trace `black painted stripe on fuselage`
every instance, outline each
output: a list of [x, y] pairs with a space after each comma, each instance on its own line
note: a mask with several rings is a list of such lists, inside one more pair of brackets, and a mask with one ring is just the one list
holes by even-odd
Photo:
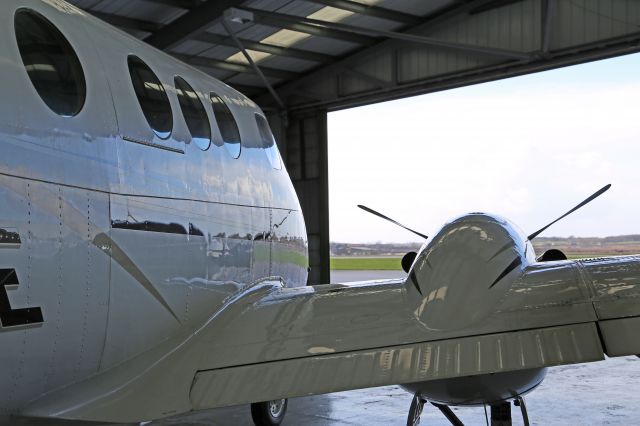
[[174, 222], [168, 223], [164, 223], [152, 221], [133, 222], [117, 220], [113, 220], [110, 226], [114, 229], [123, 229], [139, 231], [174, 234], [189, 235], [197, 235], [201, 236], [203, 235], [202, 231], [197, 228], [190, 223], [188, 232], [183, 225]]
[[417, 277], [415, 273], [415, 269], [413, 269], [410, 271], [409, 278], [410, 280], [414, 286], [421, 295], [423, 295], [419, 284], [418, 281]]
[[491, 285], [489, 288], [491, 288], [497, 284], [500, 281], [508, 274], [522, 264], [522, 260], [520, 257], [516, 257], [505, 269], [496, 279]]
[[0, 247], [13, 247], [17, 248], [20, 247], [21, 243], [20, 235], [16, 232], [6, 229], [0, 228]]
[[[204, 232], [192, 223], [189, 223], [188, 230], [182, 225], [174, 222], [166, 223], [151, 221], [132, 222], [120, 220], [112, 220], [111, 225], [112, 229], [122, 229], [136, 231], [171, 234], [195, 236], [205, 236]], [[245, 240], [266, 241], [271, 239], [273, 233], [266, 232], [258, 232], [254, 235], [248, 233], [244, 235], [235, 234], [227, 236], [223, 231], [214, 235], [216, 237], [222, 237], [239, 240]]]
[[140, 284], [175, 318], [178, 323], [181, 322], [177, 315], [167, 301], [135, 263], [121, 247], [106, 234], [100, 233], [93, 239], [93, 244], [109, 256]]

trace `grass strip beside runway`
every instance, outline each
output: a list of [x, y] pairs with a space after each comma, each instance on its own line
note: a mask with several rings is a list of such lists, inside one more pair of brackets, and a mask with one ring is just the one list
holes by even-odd
[[332, 270], [401, 270], [401, 258], [397, 257], [332, 257], [330, 260], [330, 265]]
[[[401, 270], [401, 257], [332, 257], [330, 260], [330, 264], [331, 270]], [[581, 253], [579, 254], [568, 254], [569, 259], [574, 259], [598, 257], [603, 257], [614, 256], [617, 254], [609, 254], [597, 253], [589, 254]]]

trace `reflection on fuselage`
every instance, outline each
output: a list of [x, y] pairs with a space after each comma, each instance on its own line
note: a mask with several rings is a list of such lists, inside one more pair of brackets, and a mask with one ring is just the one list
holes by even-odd
[[[255, 117], [264, 113], [245, 96], [192, 68], [121, 33], [61, 1], [24, 2], [11, 0], [0, 3], [0, 51], [3, 95], [0, 105], [0, 245], [1, 269], [15, 270], [16, 283], [7, 291], [11, 308], [37, 307], [45, 320], [19, 330], [1, 325], [0, 413], [12, 412], [39, 395], [94, 376], [203, 325], [230, 297], [269, 277], [290, 287], [305, 286], [308, 272], [306, 232], [300, 206], [288, 173], [273, 168], [276, 146], [264, 147]], [[45, 92], [38, 84], [46, 73], [34, 72], [32, 61], [24, 63], [16, 46], [14, 15], [27, 6], [57, 29], [69, 45], [58, 54], [77, 55], [87, 86], [68, 109], [59, 113], [48, 97], [64, 92], [61, 86]], [[137, 96], [129, 65], [134, 54], [152, 73]], [[183, 113], [175, 81], [189, 82], [189, 94], [201, 100]], [[216, 114], [209, 94], [216, 93], [225, 112]], [[149, 92], [167, 92], [147, 103]], [[53, 43], [40, 37], [38, 43]]]

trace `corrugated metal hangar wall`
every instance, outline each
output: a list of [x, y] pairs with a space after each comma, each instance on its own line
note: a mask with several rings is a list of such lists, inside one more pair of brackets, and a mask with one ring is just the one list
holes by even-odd
[[335, 110], [421, 94], [640, 51], [640, 0], [252, 0], [72, 0], [75, 4], [222, 80], [253, 98], [267, 111], [283, 157], [298, 192], [307, 222], [311, 260], [310, 284], [329, 282], [329, 236], [327, 130], [327, 112]]

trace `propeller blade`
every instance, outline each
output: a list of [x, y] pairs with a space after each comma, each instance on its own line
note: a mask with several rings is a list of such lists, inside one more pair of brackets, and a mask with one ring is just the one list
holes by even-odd
[[428, 239], [429, 237], [421, 233], [411, 229], [392, 219], [374, 210], [363, 205], [358, 205], [358, 207], [372, 214], [391, 222], [417, 235], [425, 239]]
[[611, 183], [603, 187], [573, 208], [566, 213], [537, 231], [528, 236], [528, 240], [530, 241], [532, 240], [552, 225], [574, 212], [595, 199], [611, 188]]

